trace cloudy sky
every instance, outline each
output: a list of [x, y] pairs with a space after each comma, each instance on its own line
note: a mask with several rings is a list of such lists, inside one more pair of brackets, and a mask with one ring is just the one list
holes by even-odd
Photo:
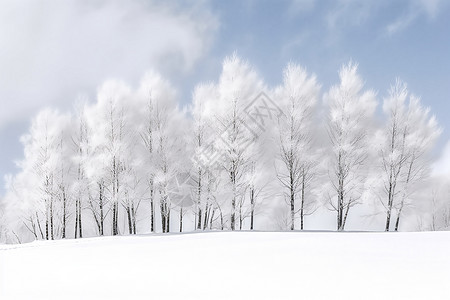
[[235, 52], [250, 62], [270, 85], [279, 84], [283, 67], [290, 61], [298, 62], [317, 75], [325, 90], [338, 81], [337, 71], [342, 64], [352, 59], [359, 63], [360, 71], [368, 87], [376, 89], [380, 101], [397, 76], [407, 82], [411, 91], [422, 98], [423, 103], [431, 108], [444, 130], [438, 145], [438, 155], [444, 152], [438, 172], [450, 170], [449, 118], [447, 114], [450, 110], [450, 1], [438, 0], [320, 1], [316, 0], [280, 1], [160, 1], [138, 0], [133, 1], [105, 0], [82, 1], [0, 0], [0, 162], [0, 175], [15, 172], [15, 161], [23, 156], [19, 137], [28, 130], [31, 117], [47, 105], [69, 111], [79, 97], [94, 97], [97, 85], [110, 78], [121, 78], [135, 86], [147, 69], [156, 69], [171, 81], [178, 90], [180, 102], [186, 103], [190, 101], [192, 89], [198, 82], [214, 80], [220, 75], [222, 58]]

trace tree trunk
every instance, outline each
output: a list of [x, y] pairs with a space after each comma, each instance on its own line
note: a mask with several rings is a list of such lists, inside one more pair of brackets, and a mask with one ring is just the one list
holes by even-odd
[[207, 201], [205, 208], [204, 217], [203, 229], [204, 231], [207, 227], [209, 214], [209, 205]]
[[253, 186], [250, 190], [250, 202], [251, 206], [250, 217], [250, 230], [253, 230], [254, 224], [254, 212], [255, 206], [254, 191], [255, 193]]
[[212, 229], [213, 221], [216, 209], [213, 209], [211, 215], [209, 222], [209, 229]]
[[79, 227], [78, 225], [79, 231], [79, 237], [81, 238], [83, 237], [82, 232], [82, 213], [81, 198], [79, 201], [79, 207], [78, 205], [79, 210], [78, 213], [79, 213], [78, 217]]
[[201, 207], [199, 205], [198, 210], [197, 225], [197, 229], [199, 230], [201, 229], [202, 213]]
[[197, 229], [199, 230], [202, 228], [201, 223], [202, 219], [201, 200], [201, 178], [202, 172], [200, 167], [198, 170], [198, 178], [197, 197], [198, 214], [198, 218]]
[[128, 203], [128, 206], [126, 210], [127, 212], [128, 226], [129, 230], [129, 234], [132, 234], [133, 233], [132, 224], [132, 218], [131, 209]]
[[402, 207], [401, 207], [398, 213], [395, 225], [395, 231], [397, 232], [399, 228], [399, 225], [401, 213]]
[[183, 209], [184, 208], [180, 207], [180, 219], [179, 228], [179, 232], [181, 233], [183, 229]]
[[290, 203], [291, 221], [290, 231], [295, 229], [295, 197], [293, 192], [291, 188]]
[[236, 190], [236, 181], [235, 174], [232, 170], [231, 175], [232, 187], [233, 191], [232, 200], [231, 205], [232, 203], [231, 214], [231, 230], [234, 231], [235, 229], [235, 218], [236, 200], [236, 195], [237, 191]]
[[63, 207], [63, 213], [62, 236], [63, 240], [66, 236], [66, 220], [67, 216], [66, 207], [66, 196], [64, 186], [62, 189]]
[[104, 216], [103, 199], [103, 190], [104, 188], [102, 183], [99, 183], [99, 201], [100, 219], [100, 230], [99, 232], [102, 237], [104, 234]]
[[53, 204], [53, 198], [51, 198], [50, 205], [50, 227], [51, 239], [54, 240], [54, 221]]
[[74, 226], [75, 224], [74, 233], [74, 238], [77, 239], [78, 231], [78, 215], [79, 217], [78, 212], [78, 199], [76, 199], [75, 204], [75, 222]]
[[155, 216], [154, 207], [154, 187], [153, 178], [151, 178], [150, 181], [150, 206], [151, 214], [150, 218], [151, 228], [151, 232], [154, 232], [154, 220]]
[[390, 230], [390, 221], [392, 212], [393, 200], [393, 187], [392, 183], [389, 184], [388, 197], [388, 201], [387, 214], [385, 226], [385, 230], [386, 232]]
[[131, 202], [131, 208], [132, 224], [133, 234], [136, 234], [137, 229], [136, 226], [136, 208], [135, 210], [134, 202]]
[[44, 235], [42, 229], [39, 219], [37, 212], [36, 213], [36, 219], [39, 231], [42, 239], [44, 239]]
[[302, 230], [303, 232], [304, 226], [304, 214], [305, 196], [305, 175], [303, 172], [302, 179], [302, 184], [301, 197], [301, 201], [300, 218], [300, 230]]

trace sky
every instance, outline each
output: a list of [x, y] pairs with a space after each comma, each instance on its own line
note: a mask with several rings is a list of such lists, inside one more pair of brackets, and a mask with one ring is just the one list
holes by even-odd
[[[450, 109], [450, 1], [440, 0], [357, 1], [348, 0], [222, 1], [153, 1], [139, 0], [129, 1], [111, 0], [78, 1], [22, 0], [0, 0], [0, 152], [0, 176], [17, 172], [16, 162], [24, 156], [20, 137], [28, 131], [32, 117], [40, 110], [48, 106], [69, 112], [80, 98], [94, 99], [97, 89], [105, 80], [113, 78], [122, 79], [135, 86], [146, 71], [154, 69], [170, 80], [177, 90], [180, 103], [187, 104], [191, 101], [193, 89], [197, 83], [218, 80], [223, 59], [235, 52], [250, 63], [271, 87], [282, 82], [282, 69], [291, 61], [306, 67], [308, 71], [316, 74], [324, 92], [338, 81], [338, 71], [341, 65], [351, 60], [359, 62], [359, 71], [367, 87], [375, 90], [380, 102], [397, 77], [407, 82], [411, 92], [421, 97], [423, 104], [429, 107], [443, 129], [436, 151], [435, 173], [450, 173], [450, 119], [446, 116]], [[2, 185], [0, 195], [5, 191]]]

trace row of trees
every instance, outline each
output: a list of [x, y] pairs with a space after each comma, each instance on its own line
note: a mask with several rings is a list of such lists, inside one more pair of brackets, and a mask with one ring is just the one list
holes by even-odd
[[35, 239], [51, 239], [100, 235], [135, 234], [141, 232], [162, 232], [215, 229], [305, 229], [305, 217], [324, 208], [336, 212], [336, 230], [344, 230], [352, 208], [361, 203], [369, 204], [370, 211], [365, 214], [384, 218], [386, 231], [399, 230], [403, 216], [417, 214], [424, 197], [419, 188], [428, 176], [430, 152], [441, 131], [429, 110], [421, 106], [419, 99], [408, 92], [406, 84], [397, 79], [382, 102], [383, 117], [376, 112], [378, 102], [376, 93], [366, 89], [354, 63], [345, 64], [339, 72], [340, 82], [323, 95], [321, 104], [321, 87], [316, 78], [299, 65], [289, 64], [284, 71], [282, 85], [269, 89], [248, 63], [234, 55], [225, 59], [221, 76], [217, 82], [197, 85], [190, 104], [184, 107], [177, 104], [175, 91], [169, 83], [154, 72], [147, 73], [138, 88], [134, 90], [121, 81], [108, 81], [99, 89], [96, 102], [78, 101], [74, 114], [62, 114], [53, 109], [45, 109], [34, 118], [29, 133], [22, 137], [25, 158], [18, 164], [20, 172], [8, 178], [6, 195], [2, 200], [2, 238], [20, 242]]

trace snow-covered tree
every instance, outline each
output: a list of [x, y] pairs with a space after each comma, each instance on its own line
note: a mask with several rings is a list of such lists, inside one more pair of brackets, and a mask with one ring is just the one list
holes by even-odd
[[[92, 179], [91, 184], [98, 189], [98, 200], [96, 204], [91, 200], [93, 212], [99, 226], [100, 234], [104, 234], [104, 223], [106, 215], [111, 211], [111, 234], [115, 235], [119, 234], [119, 205], [124, 194], [124, 189], [122, 186], [122, 177], [126, 168], [125, 161], [128, 154], [127, 136], [130, 134], [127, 130], [127, 102], [131, 96], [130, 88], [126, 84], [122, 82], [112, 80], [105, 83], [99, 90], [96, 104], [86, 110], [86, 119], [91, 136], [89, 138], [92, 149], [90, 153], [90, 160], [88, 164], [88, 175]], [[110, 207], [106, 208], [105, 203], [109, 203]]]
[[12, 233], [23, 235], [22, 226], [30, 232], [34, 239], [52, 239], [66, 237], [66, 231], [69, 212], [69, 197], [67, 187], [70, 162], [67, 158], [67, 149], [66, 145], [70, 126], [70, 115], [62, 114], [55, 110], [49, 109], [43, 109], [33, 120], [29, 132], [21, 138], [24, 148], [24, 157], [18, 164], [20, 172], [10, 179], [8, 185], [8, 191], [6, 196], [8, 211], [10, 218], [17, 218], [21, 224], [16, 222], [12, 227]]
[[413, 186], [416, 186], [427, 177], [429, 168], [429, 153], [441, 131], [434, 117], [430, 116], [429, 109], [422, 107], [419, 98], [409, 94], [406, 84], [398, 80], [390, 89], [389, 96], [384, 100], [383, 109], [388, 118], [388, 126], [378, 134], [384, 137], [380, 154], [383, 173], [383, 186], [386, 199], [382, 203], [386, 211], [385, 231], [389, 231], [391, 227], [391, 221], [394, 209], [396, 213], [396, 218], [394, 230], [398, 230], [402, 213], [406, 207], [412, 207], [412, 200], [414, 192]]
[[256, 73], [247, 62], [242, 61], [236, 54], [225, 59], [221, 76], [217, 88], [218, 97], [216, 105], [216, 114], [218, 133], [219, 137], [215, 145], [220, 154], [221, 160], [221, 165], [228, 178], [228, 186], [230, 193], [230, 226], [231, 230], [235, 230], [236, 226], [236, 205], [240, 197], [244, 197], [246, 186], [244, 178], [249, 166], [249, 147], [253, 146], [256, 137], [253, 130], [251, 130], [254, 125], [245, 113], [244, 110], [258, 95], [264, 88], [263, 84]]
[[337, 230], [343, 231], [350, 208], [358, 203], [362, 193], [365, 179], [364, 164], [366, 160], [368, 152], [367, 133], [368, 135], [368, 122], [372, 116], [376, 106], [375, 93], [372, 91], [363, 92], [363, 82], [357, 72], [357, 65], [351, 62], [342, 67], [339, 73], [340, 79], [340, 84], [333, 86], [325, 96], [329, 108], [328, 123], [328, 132], [331, 146], [332, 146], [329, 175], [331, 180], [332, 188], [332, 192], [329, 196], [329, 202], [331, 209], [337, 212]]
[[392, 86], [389, 92], [389, 97], [384, 100], [383, 109], [388, 116], [388, 125], [385, 130], [381, 133], [385, 138], [383, 147], [380, 152], [382, 163], [382, 169], [384, 172], [384, 188], [387, 198], [385, 205], [386, 211], [386, 221], [385, 230], [389, 232], [391, 216], [394, 205], [394, 200], [399, 193], [398, 186], [401, 180], [402, 170], [406, 166], [407, 155], [405, 145], [407, 130], [407, 113], [406, 100], [408, 92], [405, 84], [398, 80], [396, 84]]
[[277, 171], [277, 176], [284, 190], [284, 197], [289, 204], [291, 220], [290, 229], [295, 230], [295, 224], [296, 214], [300, 213], [300, 229], [303, 230], [304, 224], [304, 216], [313, 211], [312, 202], [306, 199], [306, 195], [307, 189], [314, 175], [314, 167], [315, 163], [314, 150], [312, 147], [313, 127], [313, 114], [319, 93], [320, 87], [316, 80], [315, 76], [308, 76], [307, 72], [301, 67], [291, 63], [284, 69], [283, 85], [277, 88], [275, 92], [276, 99], [284, 114], [278, 121], [279, 137], [279, 158], [280, 162]]

